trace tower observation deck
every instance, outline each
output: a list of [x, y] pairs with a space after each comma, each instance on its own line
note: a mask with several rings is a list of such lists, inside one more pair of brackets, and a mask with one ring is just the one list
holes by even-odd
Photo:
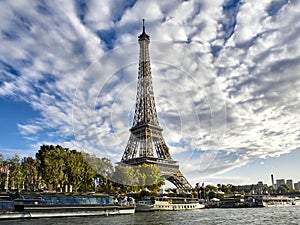
[[133, 124], [130, 130], [130, 136], [120, 163], [135, 166], [143, 164], [156, 164], [160, 170], [163, 177], [172, 183], [178, 188], [191, 188], [191, 186], [179, 169], [179, 165], [178, 161], [173, 160], [170, 154], [169, 148], [166, 144], [162, 135], [162, 129], [159, 124], [155, 103], [152, 81], [150, 60], [149, 51], [150, 36], [146, 34], [145, 30], [144, 19], [143, 21], [143, 27], [142, 34], [138, 35], [139, 49], [139, 55], [138, 78], [135, 112], [133, 120]]

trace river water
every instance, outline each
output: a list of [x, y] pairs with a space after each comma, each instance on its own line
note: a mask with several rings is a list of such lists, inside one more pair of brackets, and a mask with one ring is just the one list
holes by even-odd
[[300, 206], [288, 206], [286, 207], [258, 208], [221, 209], [205, 209], [189, 211], [150, 212], [138, 213], [131, 215], [126, 215], [102, 217], [81, 217], [36, 219], [18, 220], [0, 221], [0, 225], [69, 225], [144, 225], [209, 225], [213, 225], [217, 224], [226, 225], [247, 224], [268, 225], [280, 224], [289, 225], [300, 225]]

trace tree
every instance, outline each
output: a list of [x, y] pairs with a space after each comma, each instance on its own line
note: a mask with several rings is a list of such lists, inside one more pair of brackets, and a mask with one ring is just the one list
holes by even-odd
[[143, 164], [138, 167], [139, 173], [140, 175], [138, 176], [144, 179], [144, 186], [148, 188], [150, 191], [154, 192], [158, 192], [161, 186], [165, 184], [165, 182], [164, 178], [161, 177], [161, 172], [157, 166], [158, 165], [150, 164]]
[[232, 193], [237, 192], [238, 192], [238, 186], [232, 185], [231, 186], [231, 191]]
[[277, 188], [277, 193], [281, 194], [286, 193], [288, 193], [290, 188], [285, 184], [281, 185]]
[[134, 166], [129, 166], [119, 165], [115, 167], [115, 171], [112, 176], [112, 179], [116, 184], [118, 186], [123, 190], [121, 191], [130, 191], [134, 190], [136, 191], [142, 189], [142, 190], [146, 188], [150, 190], [152, 192], [158, 192], [160, 188], [165, 182], [163, 178], [161, 177], [161, 173], [159, 169], [156, 165], [150, 164], [142, 164], [144, 165]]
[[205, 190], [208, 191], [213, 191], [215, 192], [219, 189], [215, 186], [213, 185], [208, 185], [210, 184], [206, 185]]
[[110, 177], [114, 171], [114, 167], [110, 159], [103, 157], [105, 158], [99, 158], [94, 155], [91, 155], [83, 152], [81, 153], [86, 161], [97, 173], [99, 175], [102, 177]]
[[6, 175], [6, 163], [3, 158], [3, 156], [4, 155], [0, 154], [0, 165], [1, 169], [0, 174], [0, 191], [4, 190], [5, 189]]
[[110, 179], [114, 171], [114, 167], [110, 159], [106, 158], [99, 158], [94, 155], [91, 155], [87, 153], [82, 152], [82, 154], [84, 158], [91, 167], [96, 173], [95, 178], [98, 189], [103, 192], [110, 192], [114, 189], [112, 184], [110, 181]]
[[77, 191], [84, 185], [84, 181], [85, 165], [86, 163], [81, 153], [74, 150], [71, 151], [67, 150], [68, 159], [65, 162], [65, 171], [64, 171], [66, 178], [66, 183], [68, 191], [74, 190]]
[[206, 196], [210, 199], [216, 197], [216, 193], [218, 189], [218, 187], [211, 185], [206, 185], [205, 190], [206, 195], [204, 196]]
[[14, 157], [7, 160], [8, 166], [8, 170], [10, 170], [6, 173], [9, 173], [9, 186], [11, 189], [22, 190], [23, 188], [24, 178], [24, 174], [22, 170], [21, 165], [20, 159], [18, 155], [15, 155]]
[[58, 145], [56, 146], [50, 145], [42, 145], [36, 156], [38, 163], [38, 171], [43, 180], [45, 181], [48, 186], [52, 185], [56, 191], [57, 190], [63, 191], [64, 187], [66, 191], [70, 191], [72, 186], [75, 191], [89, 191], [94, 190], [94, 179], [96, 175], [96, 171], [88, 164], [81, 153], [75, 150], [71, 150]]
[[57, 146], [49, 145], [51, 146], [43, 145], [40, 149], [36, 155], [36, 159], [38, 160], [39, 164], [38, 169], [39, 173], [41, 176], [45, 181], [48, 186], [51, 185], [57, 190], [59, 187], [61, 192], [62, 191], [62, 187], [66, 182], [65, 169], [65, 165], [66, 167], [65, 161], [67, 158], [66, 149], [58, 145]]
[[131, 190], [133, 186], [137, 186], [138, 182], [137, 176], [136, 176], [134, 168], [131, 166], [127, 166], [119, 165], [115, 167], [115, 172], [113, 173], [111, 178], [112, 180], [115, 184], [116, 185], [120, 187], [122, 192], [126, 192]]
[[219, 186], [219, 189], [223, 192], [229, 194], [227, 193], [231, 193], [231, 185], [230, 184], [224, 185], [226, 184], [221, 184], [223, 185]]
[[24, 157], [23, 161], [22, 159], [21, 170], [23, 171], [24, 179], [24, 187], [26, 191], [34, 191], [38, 189], [39, 187], [39, 179], [37, 167], [37, 161], [31, 157]]

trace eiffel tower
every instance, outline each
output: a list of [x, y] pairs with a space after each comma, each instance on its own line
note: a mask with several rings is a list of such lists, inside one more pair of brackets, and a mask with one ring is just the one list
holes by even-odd
[[184, 189], [192, 187], [179, 169], [178, 161], [174, 161], [171, 156], [167, 145], [166, 144], [162, 135], [162, 129], [159, 124], [155, 104], [152, 82], [150, 62], [149, 51], [150, 36], [146, 34], [145, 30], [144, 19], [143, 21], [143, 30], [142, 34], [138, 36], [139, 46], [140, 46], [139, 59], [138, 80], [136, 101], [134, 118], [133, 121], [133, 125], [130, 130], [131, 134], [120, 163], [130, 165], [153, 164], [157, 165], [160, 170], [163, 177], [172, 183], [178, 188]]

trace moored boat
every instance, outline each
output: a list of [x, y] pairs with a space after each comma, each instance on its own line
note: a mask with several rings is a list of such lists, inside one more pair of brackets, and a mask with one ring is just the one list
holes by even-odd
[[294, 197], [296, 198], [292, 198], [292, 205], [300, 205], [300, 198], [298, 197]]
[[18, 198], [14, 200], [14, 211], [9, 210], [0, 214], [0, 219], [10, 219], [33, 218], [58, 217], [85, 216], [97, 216], [127, 214], [133, 214], [135, 211], [135, 205], [127, 203], [120, 205], [114, 204], [113, 198], [109, 196], [78, 196], [52, 195], [31, 195]]
[[168, 211], [187, 210], [191, 210], [200, 209], [205, 207], [205, 205], [198, 202], [198, 199], [191, 198], [171, 197], [148, 197], [136, 203], [136, 211]]
[[283, 196], [267, 196], [263, 198], [263, 202], [265, 207], [272, 207], [287, 206], [291, 206], [296, 204], [296, 203], [295, 199], [289, 197]]

